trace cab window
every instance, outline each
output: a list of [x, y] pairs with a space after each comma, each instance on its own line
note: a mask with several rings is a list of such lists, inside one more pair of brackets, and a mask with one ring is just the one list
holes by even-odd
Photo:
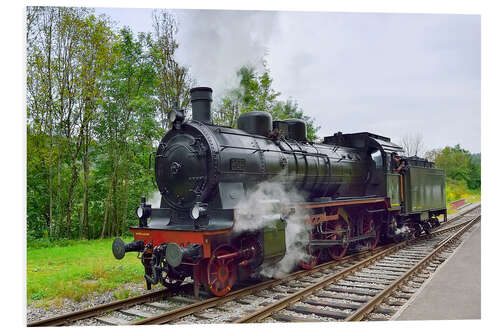
[[371, 154], [372, 159], [375, 163], [377, 169], [382, 168], [383, 166], [383, 162], [382, 155], [379, 149]]

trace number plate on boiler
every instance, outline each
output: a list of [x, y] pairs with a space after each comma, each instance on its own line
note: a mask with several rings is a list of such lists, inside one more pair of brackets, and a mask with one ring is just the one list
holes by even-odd
[[234, 158], [230, 160], [230, 167], [232, 171], [244, 171], [246, 166], [246, 162], [245, 159], [242, 159]]

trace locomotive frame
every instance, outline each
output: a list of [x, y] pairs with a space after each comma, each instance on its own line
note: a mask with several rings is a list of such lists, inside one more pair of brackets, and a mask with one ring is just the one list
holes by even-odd
[[[190, 276], [193, 280], [194, 293], [197, 298], [201, 286], [216, 296], [227, 294], [238, 280], [244, 280], [254, 275], [261, 269], [276, 264], [286, 255], [286, 224], [289, 219], [299, 216], [307, 231], [307, 240], [301, 245], [307, 254], [298, 262], [305, 270], [314, 267], [322, 258], [339, 259], [352, 249], [374, 249], [379, 242], [398, 241], [427, 232], [439, 224], [439, 214], [447, 218], [444, 171], [434, 168], [433, 163], [415, 157], [407, 159], [407, 167], [400, 173], [393, 171], [392, 158], [393, 154], [402, 152], [402, 148], [391, 142], [389, 138], [367, 132], [348, 134], [337, 133], [324, 139], [320, 144], [307, 141], [304, 121], [294, 119], [273, 121], [267, 112], [253, 111], [240, 116], [237, 129], [212, 124], [211, 116], [211, 88], [198, 87], [191, 90], [193, 119], [186, 122], [183, 110], [173, 110], [169, 116], [173, 127], [162, 139], [155, 157], [155, 173], [162, 200], [160, 208], [152, 208], [144, 198], [136, 211], [140, 224], [129, 229], [134, 235], [134, 242], [126, 244], [119, 238], [113, 242], [113, 253], [117, 259], [122, 259], [126, 252], [138, 252], [145, 269], [145, 278], [148, 288], [159, 282], [169, 288], [178, 285]], [[250, 211], [245, 206], [252, 189], [264, 182], [274, 182], [289, 189], [300, 189], [303, 196], [302, 200], [269, 200], [258, 205], [268, 205], [270, 214], [265, 215]], [[244, 213], [247, 219], [267, 219], [264, 227], [244, 230], [235, 227], [241, 225]]]

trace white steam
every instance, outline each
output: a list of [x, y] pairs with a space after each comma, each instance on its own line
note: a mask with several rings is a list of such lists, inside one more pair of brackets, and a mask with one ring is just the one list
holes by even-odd
[[305, 216], [296, 214], [287, 219], [286, 231], [286, 253], [282, 260], [273, 265], [263, 267], [263, 268], [260, 272], [261, 275], [269, 278], [282, 278], [293, 270], [301, 260], [306, 260], [310, 256], [305, 251], [304, 245], [309, 241], [309, 237], [310, 225], [305, 222]]
[[[273, 226], [282, 214], [290, 213], [284, 209], [287, 204], [305, 201], [304, 197], [295, 190], [286, 189], [284, 185], [280, 183], [270, 182], [265, 182], [260, 184], [246, 196], [245, 201], [238, 211], [237, 221], [233, 230], [237, 232], [249, 231], [262, 229], [267, 226]], [[311, 227], [306, 221], [307, 210], [298, 210], [286, 217], [286, 227], [285, 231], [286, 239], [286, 254], [277, 264], [262, 267], [260, 274], [266, 277], [280, 278], [293, 270], [301, 260], [306, 260], [309, 256], [305, 251], [304, 245], [309, 241], [309, 232]]]
[[160, 208], [161, 201], [161, 197], [162, 197], [159, 191], [155, 191], [150, 198], [147, 198], [147, 202], [150, 203], [152, 208]]
[[268, 49], [271, 37], [275, 29], [279, 26], [277, 20], [278, 12], [262, 11], [207, 10], [174, 10], [179, 23], [179, 31], [178, 38], [181, 42], [177, 53], [179, 60], [190, 68], [193, 75], [197, 80], [197, 85], [213, 87], [214, 91], [214, 97], [223, 95], [226, 89], [230, 89], [238, 86], [238, 80], [236, 74], [237, 70], [244, 65], [255, 65], [259, 70]]
[[396, 228], [394, 232], [395, 235], [397, 235], [401, 233], [402, 233], [406, 234], [411, 232], [410, 228], [408, 226], [404, 225], [404, 226], [400, 228]]

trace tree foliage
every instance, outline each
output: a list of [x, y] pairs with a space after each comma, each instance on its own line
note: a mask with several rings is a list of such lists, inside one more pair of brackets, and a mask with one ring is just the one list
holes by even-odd
[[435, 163], [438, 168], [444, 169], [447, 177], [448, 178], [454, 181], [464, 183], [470, 190], [476, 190], [481, 188], [481, 163], [474, 160], [470, 152], [460, 147], [460, 144], [453, 147], [446, 147], [438, 152], [435, 157]]
[[[116, 31], [107, 17], [94, 15], [91, 9], [63, 7], [27, 7], [27, 213], [28, 237], [73, 238], [95, 238], [121, 234], [136, 221], [133, 211], [141, 196], [150, 194], [154, 189], [148, 164], [149, 154], [163, 133], [165, 108], [176, 102], [186, 103], [185, 97], [190, 85], [188, 70], [176, 63], [174, 55], [177, 44], [175, 40], [175, 27], [169, 24], [174, 21], [168, 12], [161, 13], [158, 30], [152, 35], [140, 34], [136, 36], [127, 28]], [[175, 87], [165, 93], [163, 87]]]
[[274, 119], [280, 119], [297, 118], [305, 121], [307, 128], [307, 136], [310, 141], [317, 140], [317, 132], [320, 127], [314, 124], [314, 119], [306, 115], [303, 110], [299, 107], [297, 102], [290, 99], [283, 101], [277, 99], [282, 94], [275, 91], [272, 87], [272, 80], [269, 69], [264, 62], [264, 68], [261, 74], [253, 66], [243, 66], [238, 70], [237, 75], [239, 81], [238, 87], [230, 90], [222, 99], [214, 115], [215, 121], [220, 124], [232, 127], [237, 126], [237, 120], [240, 115], [250, 111], [266, 111], [270, 113]]
[[190, 96], [189, 91], [193, 83], [188, 68], [179, 64], [175, 59], [175, 52], [179, 46], [175, 38], [178, 29], [178, 25], [174, 16], [165, 10], [154, 10], [152, 16], [153, 33], [147, 36], [147, 41], [150, 55], [155, 73], [155, 94], [158, 100], [158, 111], [163, 129], [167, 131], [168, 125], [168, 114], [176, 105], [181, 108], [189, 109]]

